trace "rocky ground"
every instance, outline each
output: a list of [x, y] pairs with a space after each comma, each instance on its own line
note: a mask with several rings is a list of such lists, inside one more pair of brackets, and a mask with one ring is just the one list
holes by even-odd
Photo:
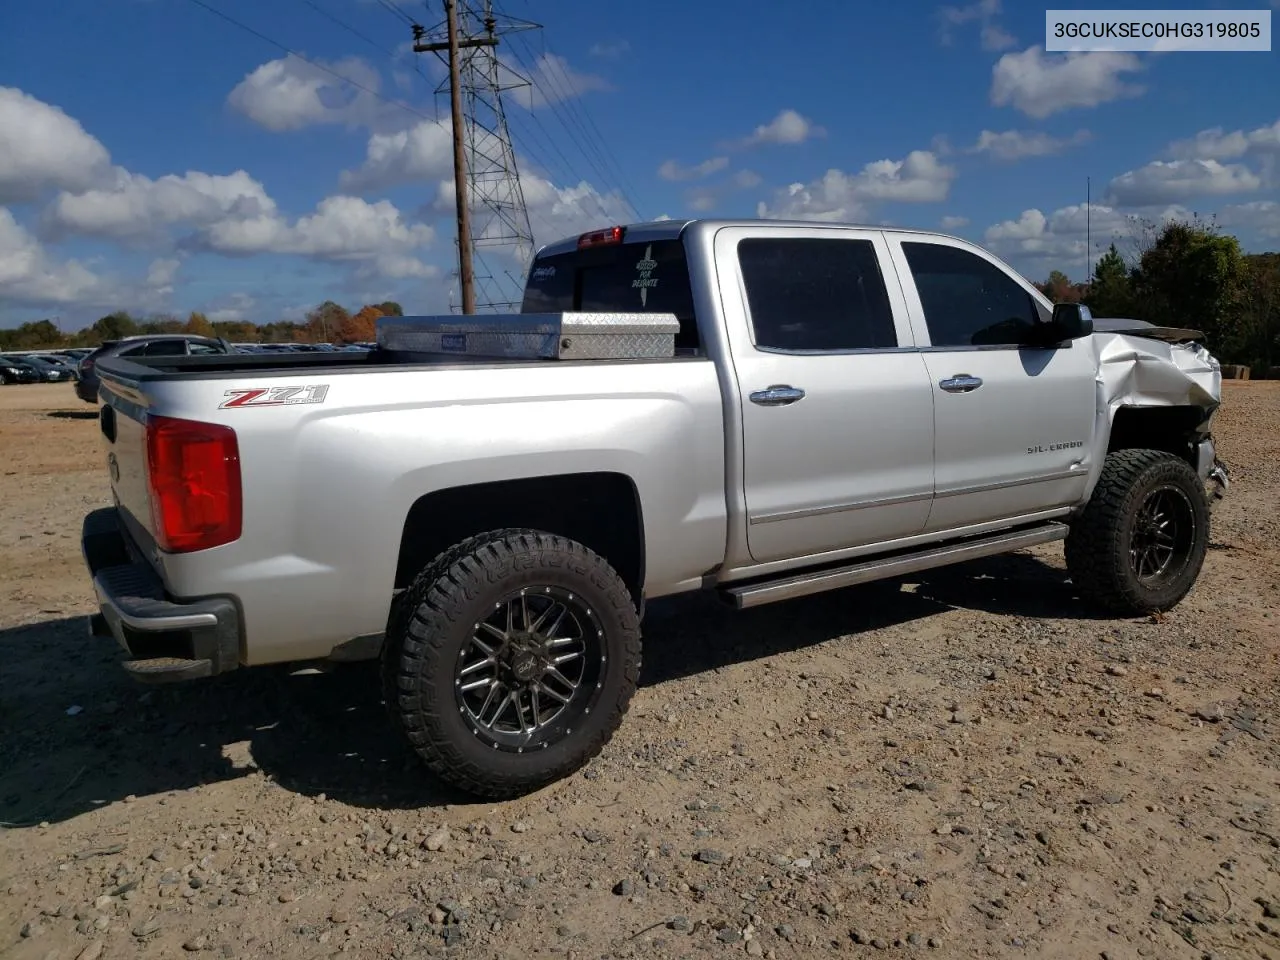
[[1105, 620], [1075, 600], [1055, 547], [734, 615], [702, 597], [654, 608], [647, 624], [644, 685], [613, 743], [583, 773], [515, 803], [478, 803], [444, 789], [420, 768], [385, 722], [371, 666], [297, 675], [267, 668], [182, 687], [146, 689], [123, 677], [112, 648], [85, 635], [92, 595], [77, 551], [80, 516], [109, 497], [91, 410], [64, 385], [0, 389], [0, 584], [0, 957], [39, 960], [132, 957], [537, 957], [860, 956], [1110, 958], [1280, 957], [1280, 694], [1280, 383], [1229, 382], [1217, 429], [1235, 484], [1215, 519], [1212, 549], [1197, 590], [1173, 612], [1155, 619]]

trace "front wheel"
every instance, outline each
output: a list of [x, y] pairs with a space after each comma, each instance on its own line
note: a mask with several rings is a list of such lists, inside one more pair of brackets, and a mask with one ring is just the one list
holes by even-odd
[[1207, 549], [1209, 534], [1209, 507], [1204, 485], [1186, 462], [1171, 454], [1153, 449], [1125, 449], [1108, 454], [1092, 497], [1079, 517], [1073, 522], [1065, 544], [1065, 559], [1073, 581], [1085, 596], [1120, 614], [1137, 615], [1170, 609], [1183, 599], [1197, 580]]
[[577, 542], [531, 530], [501, 530], [478, 536], [448, 551], [422, 571], [403, 599], [402, 611], [392, 624], [383, 656], [388, 705], [417, 753], [438, 776], [474, 794], [493, 799], [518, 796], [565, 777], [582, 767], [603, 748], [621, 723], [638, 680], [641, 658], [639, 617], [625, 584], [605, 560]]

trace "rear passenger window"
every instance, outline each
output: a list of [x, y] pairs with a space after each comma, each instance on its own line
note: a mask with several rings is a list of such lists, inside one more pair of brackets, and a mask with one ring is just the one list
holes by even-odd
[[887, 292], [873, 244], [870, 240], [806, 238], [758, 238], [741, 241], [737, 251], [744, 280], [756, 346], [762, 349], [825, 352], [898, 347], [897, 339]]
[[144, 350], [146, 356], [164, 356], [185, 355], [186, 351], [185, 341], [180, 340], [160, 340], [149, 343]]
[[965, 250], [941, 244], [922, 242], [904, 242], [902, 246], [921, 300], [925, 320], [933, 346], [1017, 345], [1032, 342], [1041, 318], [1031, 295], [1003, 271], [985, 259]]

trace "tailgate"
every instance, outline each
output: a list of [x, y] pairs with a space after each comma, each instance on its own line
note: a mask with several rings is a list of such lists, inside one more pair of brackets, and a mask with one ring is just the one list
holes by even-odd
[[99, 397], [104, 401], [99, 413], [99, 422], [113, 497], [130, 532], [148, 554], [154, 543], [154, 533], [147, 468], [146, 431], [145, 427], [146, 413], [145, 399], [126, 386], [103, 377]]

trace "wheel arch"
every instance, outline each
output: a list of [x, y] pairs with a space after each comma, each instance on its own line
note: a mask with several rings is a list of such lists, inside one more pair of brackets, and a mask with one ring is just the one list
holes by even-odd
[[646, 558], [643, 507], [634, 479], [619, 472], [579, 472], [463, 485], [437, 490], [419, 497], [409, 509], [402, 528], [395, 579], [396, 590], [407, 587], [419, 571], [436, 556], [458, 542], [484, 531], [507, 528], [523, 528], [543, 531], [577, 541], [603, 557], [621, 576], [639, 611], [643, 606]]
[[1197, 445], [1207, 434], [1212, 413], [1200, 407], [1188, 404], [1164, 406], [1121, 405], [1114, 411], [1106, 453], [1138, 448], [1158, 450], [1175, 455], [1189, 463], [1194, 469], [1197, 465]]

